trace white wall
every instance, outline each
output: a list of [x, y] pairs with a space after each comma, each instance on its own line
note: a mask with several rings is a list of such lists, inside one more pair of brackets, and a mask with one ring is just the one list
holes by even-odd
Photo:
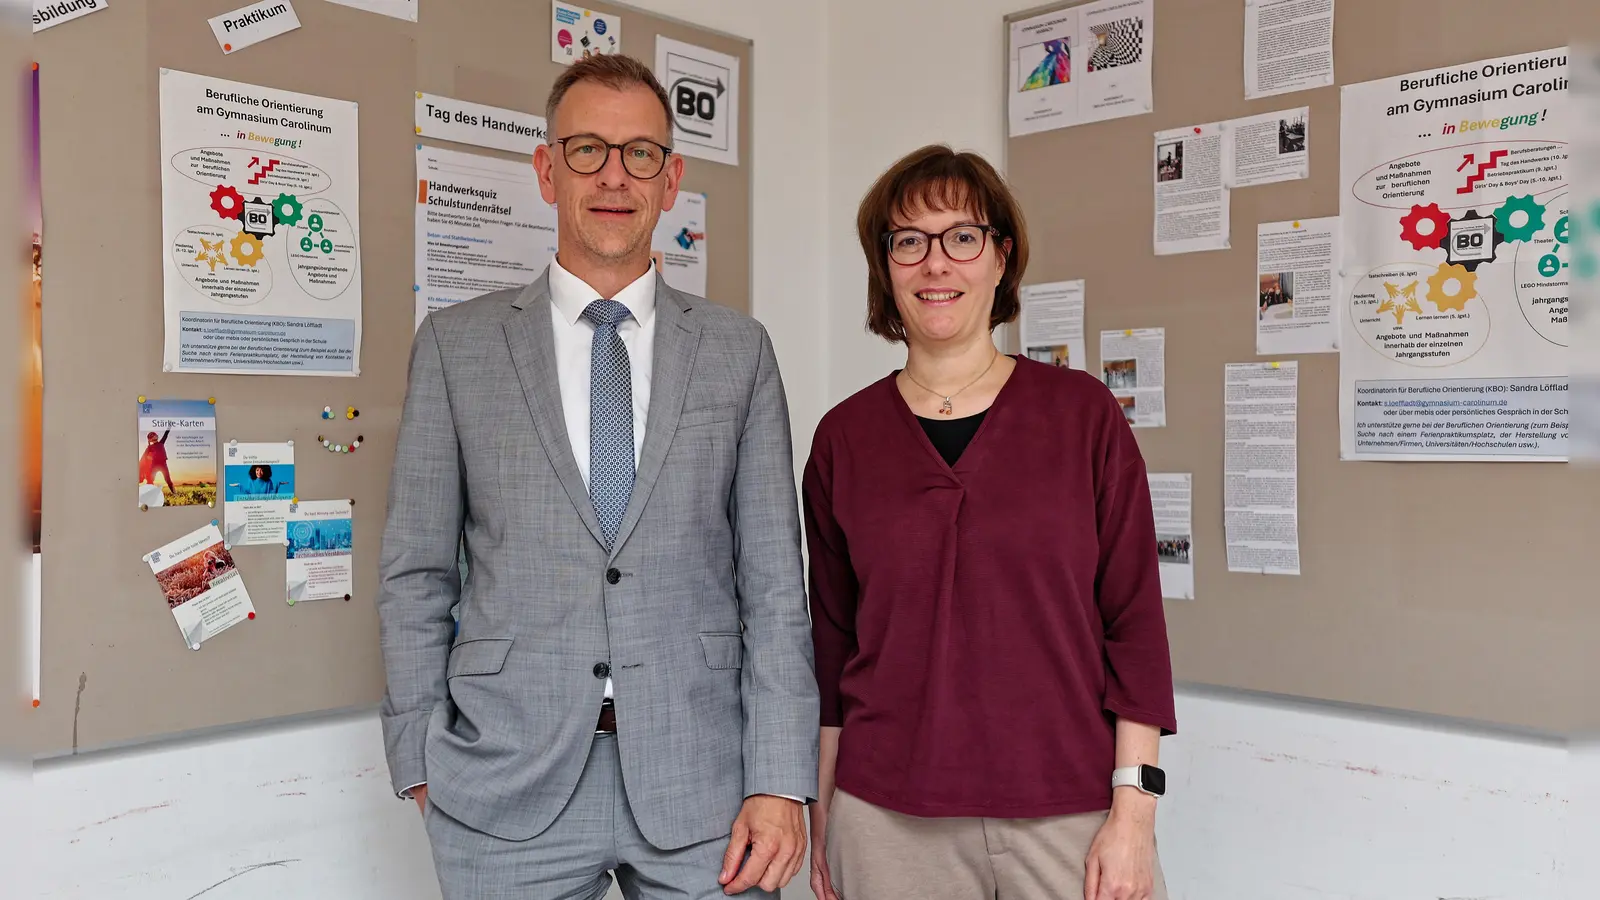
[[[1566, 750], [1544, 742], [1245, 697], [1185, 691], [1179, 694], [1180, 735], [1163, 743], [1173, 793], [1162, 805], [1158, 832], [1173, 900], [1428, 900], [1449, 897], [1555, 900], [1563, 841], [1592, 851], [1567, 825], [1600, 837], [1594, 818], [1569, 815]], [[930, 141], [944, 141], [1002, 161], [1001, 16], [1020, 4], [971, 1], [742, 3], [723, 0], [634, 0], [637, 6], [755, 40], [754, 197], [754, 311], [772, 333], [788, 387], [799, 465], [813, 426], [828, 406], [899, 365], [901, 353], [862, 331], [865, 268], [852, 230], [856, 203], [874, 177], [900, 154]], [[184, 900], [208, 889], [205, 900], [435, 900], [438, 896], [417, 811], [389, 794], [376, 717], [366, 713], [42, 764], [36, 778], [43, 896]], [[800, 883], [785, 896], [809, 899]]]
[[998, 167], [1003, 162], [1004, 124], [999, 76], [1002, 71], [1002, 16], [1031, 4], [996, 0], [925, 0], [921, 2], [828, 2], [828, 113], [829, 127], [828, 205], [830, 398], [836, 403], [904, 363], [904, 350], [864, 331], [866, 267], [854, 226], [858, 203], [875, 178], [905, 153], [932, 142], [981, 153]]

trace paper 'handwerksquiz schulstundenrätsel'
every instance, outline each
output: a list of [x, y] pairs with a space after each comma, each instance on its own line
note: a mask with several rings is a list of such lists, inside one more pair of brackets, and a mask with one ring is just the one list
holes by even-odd
[[557, 241], [557, 212], [541, 198], [533, 168], [527, 164], [419, 145], [416, 154], [418, 192], [415, 219], [415, 327], [419, 327], [428, 313], [494, 290], [520, 287], [534, 281], [555, 257]]
[[1245, 97], [1255, 98], [1332, 85], [1334, 81], [1333, 45], [1335, 0], [1245, 0]]
[[1192, 536], [1192, 473], [1165, 474], [1149, 473], [1148, 478], [1153, 509], [1162, 596], [1169, 599], [1195, 600]]
[[1155, 134], [1153, 168], [1155, 208], [1154, 225], [1154, 252], [1158, 255], [1225, 249], [1229, 248], [1230, 194], [1226, 181], [1232, 172], [1232, 145], [1220, 122], [1161, 131]]
[[1024, 353], [1031, 359], [1061, 367], [1087, 370], [1087, 360], [1083, 320], [1085, 304], [1085, 281], [1079, 279], [1045, 284], [1025, 285], [1020, 290], [1021, 300], [1020, 333]]
[[1102, 331], [1100, 346], [1102, 380], [1113, 392], [1129, 424], [1134, 427], [1164, 427], [1166, 423], [1164, 388], [1164, 328], [1146, 328], [1120, 331]]
[[1256, 295], [1256, 353], [1262, 355], [1338, 352], [1339, 328], [1333, 313], [1342, 291], [1338, 268], [1339, 218], [1322, 218], [1258, 224]]
[[1232, 168], [1224, 180], [1231, 189], [1308, 178], [1310, 166], [1309, 139], [1309, 107], [1294, 109], [1231, 120], [1223, 124], [1232, 145]]
[[351, 504], [347, 499], [291, 502], [287, 518], [286, 571], [286, 597], [290, 605], [303, 601], [347, 599], [353, 594], [353, 540]]
[[1224, 493], [1226, 545], [1229, 572], [1300, 575], [1297, 514], [1297, 361], [1282, 362], [1227, 364], [1225, 380], [1225, 434]]

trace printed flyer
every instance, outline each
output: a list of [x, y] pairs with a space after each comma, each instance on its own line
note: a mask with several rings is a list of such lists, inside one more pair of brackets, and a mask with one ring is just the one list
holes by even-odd
[[349, 500], [292, 501], [288, 512], [286, 559], [286, 596], [289, 605], [302, 601], [349, 599], [353, 591], [353, 540], [351, 504]]
[[1345, 288], [1340, 361], [1341, 458], [1360, 460], [1562, 461], [1568, 454], [1568, 319], [1572, 229], [1569, 223], [1567, 50], [1558, 49], [1444, 67], [1343, 88], [1341, 135], [1341, 254]]
[[217, 488], [215, 408], [209, 400], [147, 400], [138, 406], [138, 506], [145, 507], [215, 505]]
[[652, 239], [653, 257], [662, 276], [671, 288], [699, 297], [707, 297], [708, 252], [706, 216], [707, 196], [703, 193], [679, 192], [673, 208], [662, 212]]
[[225, 452], [225, 512], [227, 541], [228, 545], [282, 544], [286, 539], [286, 522], [290, 505], [295, 495], [294, 449], [292, 443], [248, 443], [230, 442]]
[[144, 558], [154, 574], [187, 646], [196, 651], [207, 640], [235, 625], [255, 617], [254, 608], [242, 578], [217, 526], [213, 522], [150, 553]]

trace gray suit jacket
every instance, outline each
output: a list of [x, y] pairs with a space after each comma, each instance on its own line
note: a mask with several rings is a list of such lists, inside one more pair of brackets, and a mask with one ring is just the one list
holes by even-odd
[[[609, 554], [565, 432], [555, 361], [547, 275], [526, 288], [489, 294], [428, 315], [415, 337], [383, 539], [378, 606], [387, 682], [381, 717], [394, 788], [426, 781], [432, 803], [473, 828], [514, 841], [536, 836], [562, 811], [585, 765], [609, 672], [613, 680], [624, 781], [637, 824], [650, 843], [669, 850], [726, 835], [745, 797], [759, 793], [816, 797], [819, 707], [800, 555], [798, 511], [786, 401], [769, 336], [755, 320], [657, 283], [654, 364], [647, 427], [630, 504]], [[464, 534], [469, 563], [464, 584], [457, 568], [458, 537]], [[452, 607], [459, 601], [460, 631], [452, 643]]]

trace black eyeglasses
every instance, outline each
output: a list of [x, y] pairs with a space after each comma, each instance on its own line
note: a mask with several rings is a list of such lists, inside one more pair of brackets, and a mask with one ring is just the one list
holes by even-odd
[[978, 258], [985, 250], [989, 236], [1001, 237], [1000, 231], [992, 226], [981, 224], [959, 224], [935, 234], [913, 229], [902, 229], [886, 233], [883, 237], [890, 259], [901, 266], [919, 265], [927, 256], [934, 242], [938, 241], [947, 257], [954, 262], [967, 262]]
[[577, 174], [590, 175], [598, 172], [606, 165], [612, 149], [618, 150], [625, 169], [634, 178], [648, 180], [658, 176], [663, 170], [672, 149], [647, 139], [639, 138], [623, 144], [610, 143], [595, 135], [583, 134], [557, 139], [564, 149], [563, 157], [568, 167]]

